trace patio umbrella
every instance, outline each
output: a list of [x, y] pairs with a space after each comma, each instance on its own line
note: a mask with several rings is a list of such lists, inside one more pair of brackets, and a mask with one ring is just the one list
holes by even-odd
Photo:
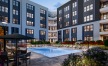
[[[7, 39], [16, 40], [16, 66], [18, 66], [17, 59], [17, 41], [22, 39], [25, 40], [30, 39], [34, 39], [34, 38], [23, 35], [19, 34], [7, 34], [9, 35], [0, 36], [0, 39]], [[4, 50], [6, 46], [6, 45], [5, 43], [4, 46]]]

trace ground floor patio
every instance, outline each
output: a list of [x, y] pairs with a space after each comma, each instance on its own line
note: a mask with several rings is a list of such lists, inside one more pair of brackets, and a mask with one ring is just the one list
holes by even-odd
[[[32, 52], [31, 55], [31, 64], [29, 65], [29, 64], [28, 62], [28, 66], [57, 66], [61, 66], [62, 62], [63, 64], [64, 59], [68, 57], [68, 55], [65, 55], [51, 58], [45, 56], [35, 53]], [[25, 66], [25, 64], [23, 62], [21, 66]]]

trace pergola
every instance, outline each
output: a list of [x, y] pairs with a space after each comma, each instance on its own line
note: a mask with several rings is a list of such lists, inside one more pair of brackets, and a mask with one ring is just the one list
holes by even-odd
[[[18, 66], [18, 62], [17, 59], [18, 61], [17, 56], [17, 51], [18, 45], [17, 44], [18, 40], [25, 40], [30, 39], [34, 39], [34, 38], [27, 36], [19, 34], [7, 34], [9, 35], [0, 36], [0, 39], [3, 39], [14, 40], [16, 41], [16, 66]], [[6, 50], [6, 44], [4, 44], [4, 50]]]

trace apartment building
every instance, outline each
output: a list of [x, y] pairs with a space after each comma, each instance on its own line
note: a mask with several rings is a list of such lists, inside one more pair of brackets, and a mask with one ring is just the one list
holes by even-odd
[[49, 12], [48, 17], [48, 39], [50, 42], [51, 43], [56, 43], [54, 42], [58, 41], [57, 37], [58, 39], [57, 34], [58, 36], [57, 31], [57, 12]]
[[[29, 0], [0, 0], [0, 25], [1, 27], [4, 26], [6, 27], [6, 34], [10, 34], [17, 33], [28, 36], [33, 37], [37, 40], [48, 40], [48, 8], [45, 7], [33, 2]], [[2, 22], [6, 22], [8, 24], [2, 24]]]
[[108, 35], [107, 31], [108, 27], [107, 29], [108, 24], [107, 26], [108, 21], [106, 21], [108, 16], [107, 14], [108, 10], [108, 5], [107, 7], [108, 1], [106, 0], [70, 0], [70, 1], [61, 6], [57, 9], [57, 21], [58, 37], [58, 41], [74, 41], [81, 40], [85, 41], [87, 40], [91, 41], [96, 40], [104, 40], [108, 38], [107, 33]]

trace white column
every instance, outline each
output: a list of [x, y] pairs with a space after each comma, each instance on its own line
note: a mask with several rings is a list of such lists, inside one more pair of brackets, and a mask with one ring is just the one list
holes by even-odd
[[82, 28], [83, 26], [82, 25], [78, 25], [77, 28], [77, 40], [82, 40], [83, 36], [82, 35], [83, 31], [82, 33]]
[[63, 43], [63, 30], [61, 30], [61, 37]]
[[69, 36], [70, 42], [71, 40], [71, 28], [68, 29], [70, 30]]

